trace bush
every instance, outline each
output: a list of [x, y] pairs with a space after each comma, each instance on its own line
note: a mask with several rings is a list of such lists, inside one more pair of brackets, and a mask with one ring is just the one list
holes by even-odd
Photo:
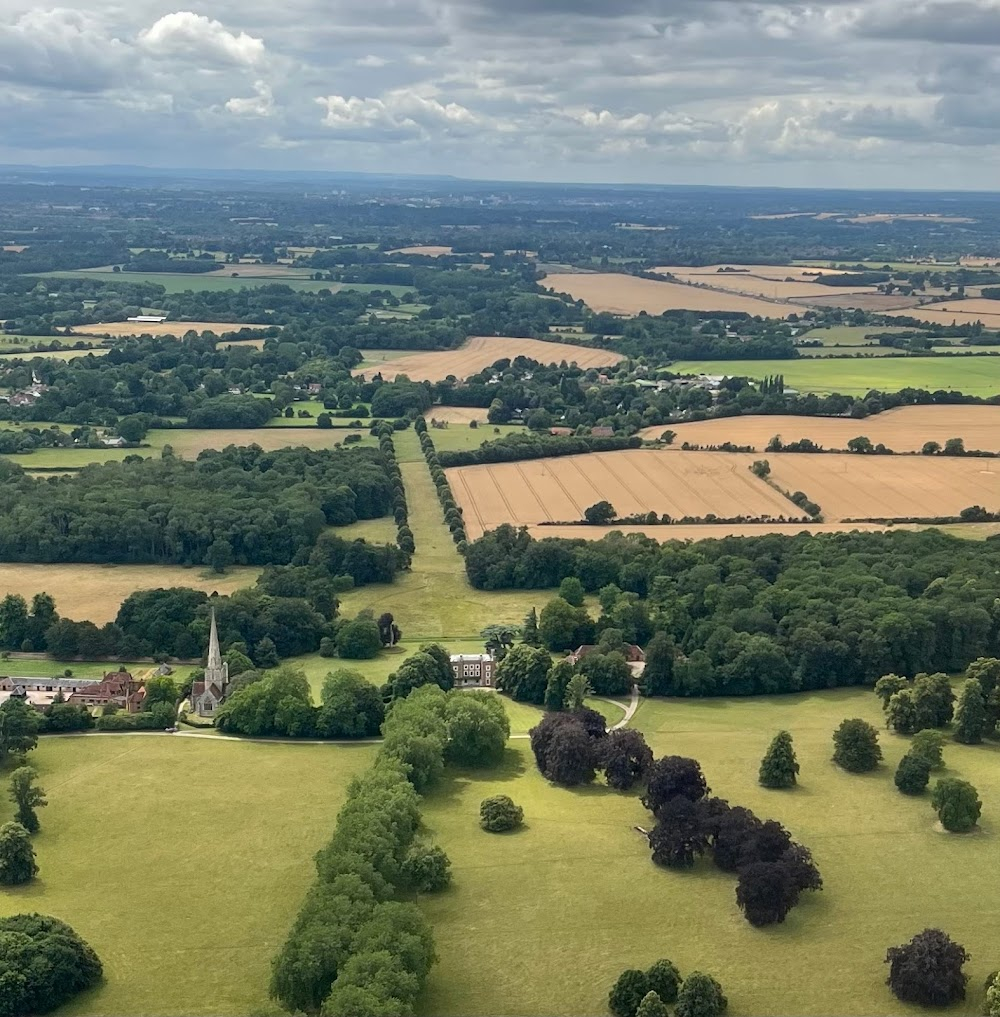
[[922, 793], [928, 785], [930, 773], [930, 765], [926, 758], [920, 755], [915, 755], [911, 751], [902, 757], [895, 774], [894, 781], [896, 786], [902, 793], [910, 795], [917, 795]]
[[668, 1004], [675, 1002], [678, 994], [678, 990], [682, 980], [678, 969], [669, 959], [659, 959], [645, 972], [651, 991], [655, 992], [663, 1003]]
[[451, 884], [450, 860], [444, 850], [438, 846], [417, 845], [411, 849], [403, 864], [403, 876], [417, 891], [425, 893], [440, 891]]
[[480, 808], [480, 827], [487, 832], [505, 832], [521, 826], [523, 822], [523, 809], [515, 804], [508, 795], [498, 795], [482, 800]]
[[833, 739], [835, 748], [833, 761], [847, 771], [857, 773], [875, 770], [882, 758], [882, 753], [878, 743], [878, 735], [875, 728], [864, 720], [855, 718], [844, 720], [834, 734]]
[[943, 827], [950, 832], [970, 832], [977, 824], [981, 814], [981, 804], [976, 789], [968, 782], [955, 778], [944, 778], [937, 781], [932, 794], [932, 804]]
[[0, 1017], [17, 1017], [21, 1015], [46, 1013], [64, 1004], [78, 993], [96, 985], [102, 978], [102, 965], [94, 951], [72, 928], [57, 919], [37, 914], [20, 914], [0, 919], [0, 939], [4, 943], [0, 953]]
[[780, 731], [773, 739], [761, 763], [758, 776], [759, 783], [766, 788], [775, 789], [783, 789], [793, 787], [796, 783], [799, 766], [797, 762], [790, 733], [786, 731]]
[[0, 885], [17, 885], [29, 882], [37, 875], [38, 869], [28, 830], [19, 823], [9, 822], [0, 827]]
[[887, 984], [897, 998], [904, 1002], [930, 1006], [947, 1006], [964, 999], [968, 976], [962, 972], [962, 966], [969, 958], [968, 953], [941, 930], [925, 929], [906, 944], [888, 949], [885, 962], [891, 965]]
[[657, 992], [650, 990], [643, 998], [636, 1012], [636, 1017], [669, 1017], [669, 1011], [667, 1006], [662, 1000]]
[[728, 1001], [718, 981], [711, 976], [700, 972], [693, 972], [685, 980], [678, 994], [676, 1009], [676, 1017], [718, 1017], [725, 1012], [728, 1006]]
[[637, 969], [626, 969], [618, 978], [609, 994], [609, 1010], [617, 1017], [636, 1017], [636, 1013], [643, 999], [650, 990], [650, 986], [646, 973]]
[[931, 770], [938, 770], [943, 768], [943, 749], [945, 738], [941, 732], [933, 729], [927, 729], [916, 732], [912, 740], [910, 754], [923, 757], [929, 763]]

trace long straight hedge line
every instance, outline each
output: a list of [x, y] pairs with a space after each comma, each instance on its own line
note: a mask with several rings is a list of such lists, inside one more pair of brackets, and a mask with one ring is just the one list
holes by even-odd
[[444, 519], [460, 552], [463, 552], [467, 542], [467, 535], [461, 509], [457, 503], [439, 457], [427, 428], [426, 421], [421, 417], [416, 420], [414, 426], [419, 438], [422, 450], [436, 488], [439, 500], [444, 511]]

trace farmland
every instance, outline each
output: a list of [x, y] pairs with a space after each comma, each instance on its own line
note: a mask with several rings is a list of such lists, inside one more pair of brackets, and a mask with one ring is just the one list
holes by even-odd
[[789, 360], [677, 361], [670, 368], [678, 373], [721, 375], [739, 377], [761, 378], [780, 374], [784, 376], [786, 387], [802, 392], [833, 393], [862, 396], [875, 389], [891, 393], [909, 387], [936, 390], [949, 390], [983, 396], [1000, 394], [1000, 357], [912, 357], [829, 359], [821, 358], [800, 358]]
[[[779, 493], [749, 472], [752, 456], [709, 453], [674, 454], [649, 450], [629, 450], [522, 462], [456, 468], [446, 472], [472, 538], [506, 521], [515, 525], [582, 520], [585, 508], [601, 500], [610, 500], [621, 517], [652, 510], [674, 517], [703, 517], [711, 513], [721, 517], [764, 516], [804, 519], [800, 510]], [[660, 527], [663, 539], [669, 539], [670, 528]], [[547, 535], [558, 536], [555, 528]]]
[[242, 329], [262, 329], [274, 327], [271, 323], [252, 323], [190, 321], [139, 322], [120, 321], [77, 326], [77, 333], [84, 335], [108, 335], [114, 337], [143, 335], [180, 337], [190, 331], [198, 333], [211, 332], [221, 336], [231, 332], [237, 332]]
[[447, 422], [452, 425], [467, 425], [471, 422], [483, 423], [487, 421], [488, 408], [475, 407], [460, 407], [439, 405], [431, 408], [426, 415], [428, 419]]
[[501, 359], [522, 356], [544, 363], [574, 362], [585, 368], [607, 366], [622, 360], [622, 355], [595, 347], [581, 346], [523, 338], [491, 337], [473, 337], [457, 350], [413, 353], [375, 365], [358, 367], [352, 372], [356, 376], [371, 376], [378, 371], [388, 380], [403, 373], [413, 381], [440, 381], [452, 375], [460, 379], [481, 371]]
[[[936, 441], [943, 446], [948, 438], [963, 437], [967, 449], [1000, 451], [1000, 406], [911, 406], [894, 409], [863, 419], [776, 415], [747, 415], [669, 425], [676, 433], [675, 446], [686, 441], [699, 446], [730, 442], [740, 445], [751, 445], [761, 452], [774, 435], [780, 435], [786, 443], [805, 437], [828, 449], [844, 449], [849, 440], [862, 435], [897, 452], [919, 451], [926, 441]], [[647, 439], [657, 439], [666, 428], [658, 426], [644, 429], [640, 434]]]
[[991, 329], [1000, 328], [1000, 300], [978, 298], [972, 299], [958, 300], [912, 308], [910, 311], [895, 311], [889, 312], [892, 317], [911, 317], [937, 325], [948, 326], [954, 324], [969, 324], [979, 321], [986, 327]]
[[586, 305], [595, 311], [624, 315], [635, 315], [642, 311], [653, 315], [672, 309], [739, 311], [764, 317], [781, 318], [800, 309], [787, 305], [768, 302], [756, 297], [729, 293], [664, 281], [660, 282], [617, 273], [573, 273], [547, 275], [541, 283], [557, 293], [568, 293], [575, 299], [582, 299]]
[[123, 600], [136, 590], [185, 586], [226, 595], [243, 586], [251, 585], [260, 571], [256, 568], [231, 568], [222, 576], [196, 568], [162, 565], [37, 564], [0, 563], [0, 589], [5, 593], [17, 593], [28, 599], [37, 592], [47, 592], [55, 596], [60, 614], [77, 620], [90, 620], [100, 625], [114, 619]]
[[771, 479], [788, 491], [805, 491], [809, 498], [820, 505], [825, 519], [832, 522], [853, 518], [934, 517], [959, 514], [966, 506], [981, 505], [992, 511], [1000, 510], [1000, 466], [987, 459], [805, 454], [790, 453], [770, 456]]
[[[875, 287], [862, 285], [834, 289], [817, 281], [816, 275], [837, 274], [830, 270], [806, 269], [800, 266], [749, 266], [715, 265], [697, 268], [686, 268], [674, 266], [664, 266], [653, 269], [656, 273], [669, 274], [682, 283], [705, 286], [734, 293], [779, 300], [851, 293], [875, 293]], [[739, 271], [724, 271], [735, 268]]]

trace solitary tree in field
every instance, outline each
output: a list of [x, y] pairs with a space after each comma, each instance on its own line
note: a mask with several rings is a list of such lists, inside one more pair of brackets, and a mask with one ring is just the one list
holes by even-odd
[[505, 832], [519, 827], [523, 821], [523, 809], [515, 804], [509, 796], [503, 795], [497, 795], [483, 800], [480, 807], [480, 827], [488, 832]]
[[16, 885], [28, 882], [36, 876], [38, 869], [28, 830], [19, 823], [9, 822], [0, 827], [0, 885]]
[[962, 946], [953, 942], [947, 934], [938, 929], [926, 929], [905, 944], [887, 950], [886, 962], [891, 966], [887, 983], [896, 997], [904, 1002], [930, 1006], [948, 1006], [965, 998], [966, 984], [969, 977], [962, 972], [962, 965], [969, 959], [969, 955]]
[[833, 737], [835, 750], [833, 757], [834, 762], [849, 772], [868, 772], [877, 768], [882, 758], [882, 753], [878, 743], [878, 734], [874, 727], [862, 719], [845, 719], [838, 728]]
[[954, 736], [956, 741], [965, 744], [980, 744], [985, 732], [987, 719], [985, 698], [980, 683], [975, 679], [967, 679], [962, 686], [954, 716], [955, 723]]
[[799, 768], [792, 743], [792, 737], [788, 731], [780, 731], [773, 739], [761, 763], [759, 771], [759, 783], [766, 788], [777, 789], [789, 788], [795, 785]]
[[40, 826], [35, 809], [48, 805], [43, 790], [34, 784], [38, 774], [33, 767], [24, 766], [15, 769], [11, 775], [11, 783], [10, 796], [17, 809], [16, 821], [31, 833], [37, 832]]
[[974, 829], [980, 817], [982, 804], [974, 787], [968, 782], [955, 778], [945, 778], [938, 780], [932, 793], [932, 804], [943, 827], [950, 832], [964, 833]]

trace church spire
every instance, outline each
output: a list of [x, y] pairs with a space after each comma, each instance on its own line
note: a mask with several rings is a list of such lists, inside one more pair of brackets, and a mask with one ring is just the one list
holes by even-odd
[[222, 659], [219, 645], [215, 612], [214, 607], [211, 610], [210, 637], [206, 669], [206, 679], [209, 674], [214, 675], [222, 670]]

